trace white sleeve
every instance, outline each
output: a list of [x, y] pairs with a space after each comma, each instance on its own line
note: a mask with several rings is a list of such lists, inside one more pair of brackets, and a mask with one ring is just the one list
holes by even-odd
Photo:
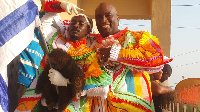
[[54, 13], [48, 12], [49, 13], [45, 13], [45, 15], [41, 18], [41, 22], [40, 26], [41, 32], [43, 35], [46, 41], [49, 41], [52, 37], [57, 31], [57, 29], [56, 28], [51, 25], [53, 25], [53, 21], [55, 16], [59, 16], [58, 13]]
[[35, 20], [35, 27], [39, 28], [38, 27], [40, 26], [41, 22], [39, 16], [40, 15], [36, 15]]
[[64, 34], [66, 29], [61, 19], [60, 15], [56, 16], [55, 15], [53, 23], [54, 25], [52, 26], [56, 27], [60, 34], [64, 37]]

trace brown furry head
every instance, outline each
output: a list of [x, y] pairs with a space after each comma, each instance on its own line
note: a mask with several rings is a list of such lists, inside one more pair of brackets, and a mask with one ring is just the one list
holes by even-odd
[[72, 59], [72, 57], [66, 53], [66, 52], [61, 49], [55, 49], [50, 53], [49, 58], [50, 56], [50, 63], [51, 63], [53, 68], [59, 71], [60, 70], [62, 70], [65, 66], [66, 64], [70, 63], [70, 62]]

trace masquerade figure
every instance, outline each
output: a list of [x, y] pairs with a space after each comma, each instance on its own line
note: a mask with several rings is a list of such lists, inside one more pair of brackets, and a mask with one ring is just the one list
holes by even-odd
[[[50, 54], [49, 56], [51, 61], [52, 66], [54, 69], [50, 69], [50, 68], [51, 67], [47, 66], [39, 77], [36, 87], [36, 89], [35, 91], [37, 94], [42, 93], [42, 100], [45, 100], [46, 105], [48, 109], [48, 110], [52, 110], [54, 108], [58, 108], [58, 111], [61, 112], [65, 109], [72, 99], [74, 97], [80, 98], [79, 97], [79, 95], [78, 95], [81, 91], [84, 85], [84, 74], [81, 68], [76, 64], [75, 60], [73, 60], [71, 56], [61, 49], [54, 49]], [[65, 86], [59, 86], [57, 88], [54, 84], [53, 86], [50, 81], [48, 75], [50, 71], [50, 73], [55, 69], [58, 71], [63, 74], [63, 78], [64, 77], [68, 80], [64, 80], [63, 83], [67, 85]], [[59, 80], [62, 81], [62, 80], [63, 79]]]

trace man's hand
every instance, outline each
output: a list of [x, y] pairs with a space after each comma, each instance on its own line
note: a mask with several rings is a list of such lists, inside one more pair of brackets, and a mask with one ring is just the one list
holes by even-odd
[[101, 60], [104, 60], [102, 61], [107, 62], [109, 57], [110, 57], [110, 52], [111, 48], [101, 48], [100, 50], [99, 48], [99, 53]]
[[51, 83], [52, 84], [53, 84], [57, 86], [66, 86], [67, 88], [67, 84], [71, 84], [69, 81], [69, 79], [64, 78], [61, 73], [54, 69], [50, 69], [49, 72], [48, 77], [49, 75], [49, 79]]
[[81, 9], [75, 5], [75, 4], [64, 1], [62, 1], [60, 5], [62, 9], [63, 9], [70, 15], [72, 14], [72, 10], [76, 15], [80, 12], [83, 12], [85, 10]]

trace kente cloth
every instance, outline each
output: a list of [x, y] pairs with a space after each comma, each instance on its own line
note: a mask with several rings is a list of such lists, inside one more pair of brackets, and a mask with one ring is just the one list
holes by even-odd
[[31, 42], [27, 48], [25, 48], [25, 49], [20, 55], [19, 71], [18, 74], [18, 82], [26, 86], [27, 87], [29, 87], [31, 83], [34, 79], [36, 76], [36, 72], [40, 64], [40, 60], [41, 62], [43, 55], [44, 57], [44, 53], [40, 45], [39, 46], [39, 41], [36, 36], [36, 34], [34, 38]]

